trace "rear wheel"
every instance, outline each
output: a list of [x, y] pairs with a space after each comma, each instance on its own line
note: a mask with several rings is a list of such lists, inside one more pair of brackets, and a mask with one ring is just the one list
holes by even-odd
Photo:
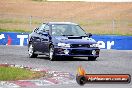
[[54, 53], [54, 47], [52, 46], [50, 46], [49, 53], [49, 57], [50, 61], [52, 61], [56, 59], [56, 57]]
[[88, 57], [88, 61], [95, 61], [97, 57]]
[[29, 59], [30, 58], [35, 58], [39, 55], [38, 54], [34, 54], [34, 48], [32, 44], [30, 44], [28, 48]]

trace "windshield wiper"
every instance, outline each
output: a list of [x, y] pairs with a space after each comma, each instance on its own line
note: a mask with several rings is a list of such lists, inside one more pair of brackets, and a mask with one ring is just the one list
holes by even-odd
[[64, 36], [75, 36], [73, 35], [61, 35]]

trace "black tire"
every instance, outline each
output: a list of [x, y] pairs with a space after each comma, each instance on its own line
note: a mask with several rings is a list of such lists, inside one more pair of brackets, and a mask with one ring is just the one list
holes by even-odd
[[96, 58], [98, 57], [88, 57], [88, 61], [96, 61]]
[[49, 51], [49, 59], [50, 61], [54, 61], [56, 58], [56, 57], [54, 53], [54, 48], [51, 44]]
[[74, 58], [70, 56], [64, 56], [63, 58], [67, 60], [70, 59], [70, 60]]
[[32, 44], [30, 44], [28, 48], [29, 59], [30, 58], [35, 58], [39, 55], [38, 54], [34, 54], [34, 48]]

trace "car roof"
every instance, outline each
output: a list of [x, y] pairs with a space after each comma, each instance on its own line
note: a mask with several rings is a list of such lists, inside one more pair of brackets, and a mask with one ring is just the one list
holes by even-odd
[[78, 24], [70, 22], [48, 22], [48, 24], [67, 24], [78, 25]]

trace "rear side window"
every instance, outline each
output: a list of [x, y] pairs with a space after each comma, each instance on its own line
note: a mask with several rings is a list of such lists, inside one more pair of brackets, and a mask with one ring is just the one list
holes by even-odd
[[39, 31], [46, 31], [44, 29], [46, 24], [42, 24], [39, 28]]
[[44, 30], [45, 32], [49, 32], [50, 28], [49, 25], [45, 25]]

